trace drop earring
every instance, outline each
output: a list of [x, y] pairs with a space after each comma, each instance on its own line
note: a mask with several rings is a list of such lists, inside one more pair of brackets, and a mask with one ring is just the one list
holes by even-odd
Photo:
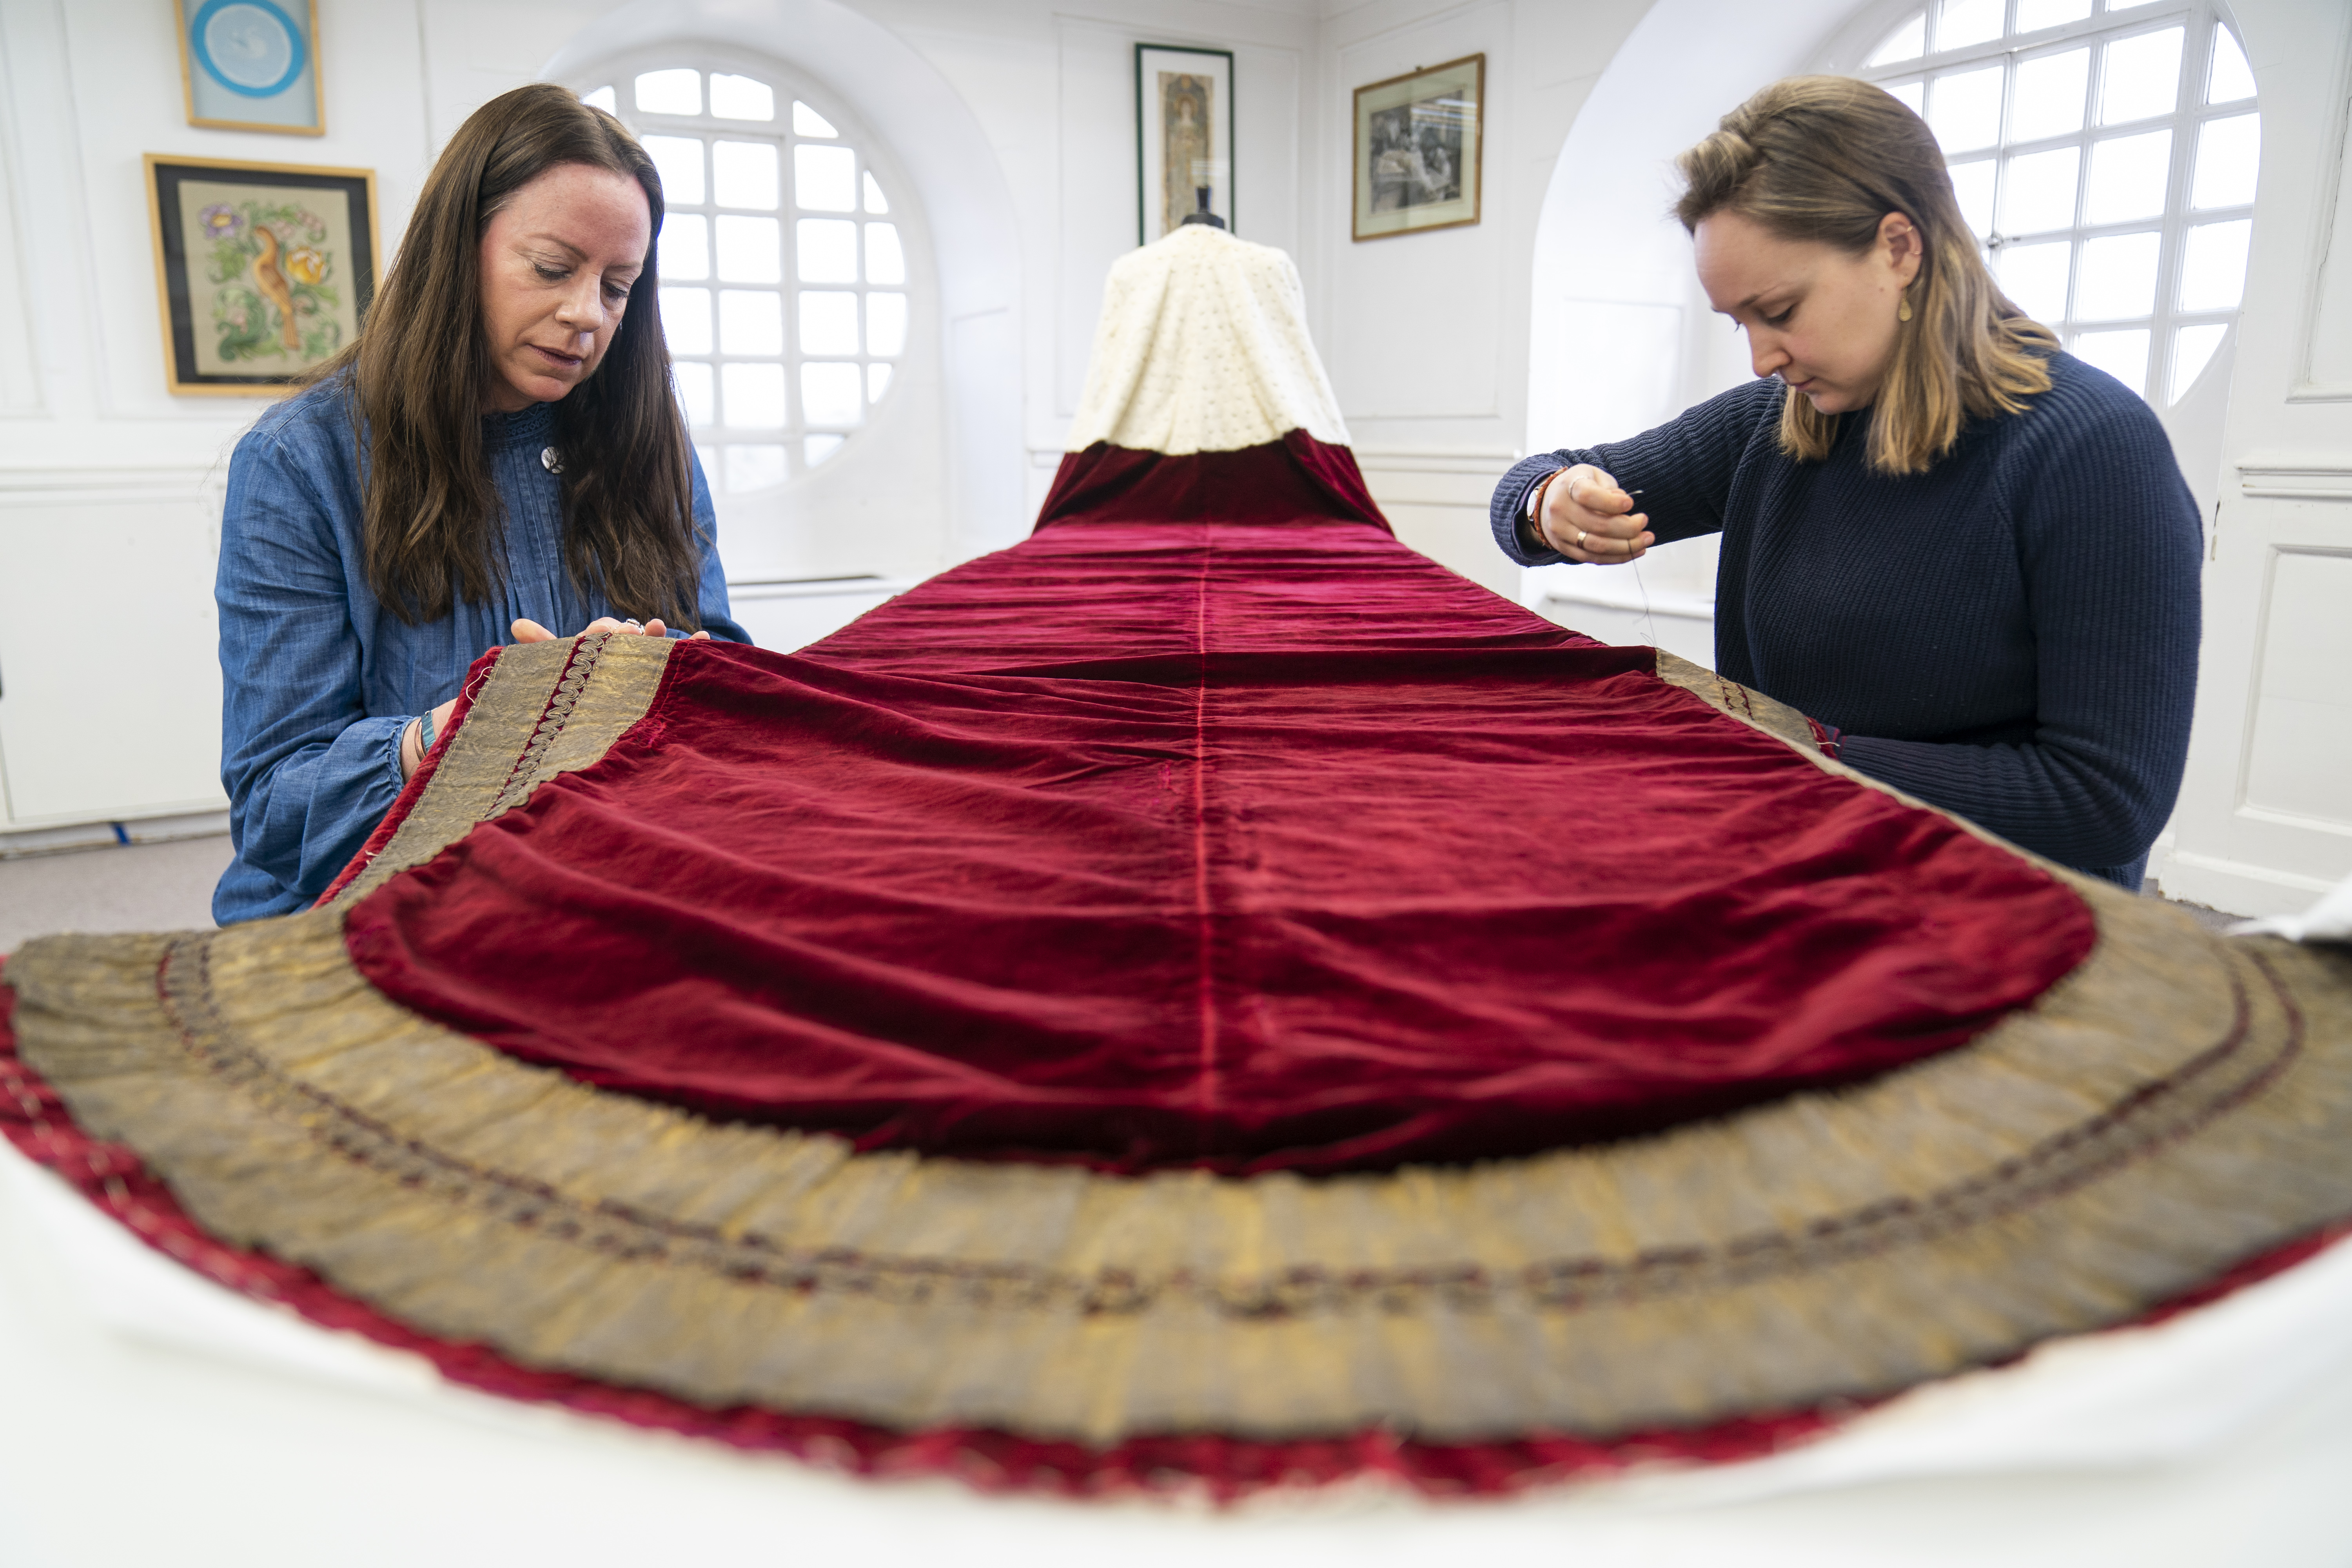
[[1898, 321], [1907, 322], [1913, 319], [1913, 312], [1906, 292], [1900, 298], [1897, 315]]

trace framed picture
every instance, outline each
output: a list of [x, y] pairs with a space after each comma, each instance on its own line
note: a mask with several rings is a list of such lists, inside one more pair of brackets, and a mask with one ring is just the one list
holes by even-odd
[[376, 287], [378, 226], [373, 171], [224, 162], [150, 154], [144, 158], [170, 390], [176, 394], [248, 395], [262, 394], [332, 356], [353, 339]]
[[1186, 216], [1199, 209], [1202, 192], [1207, 192], [1208, 206], [1232, 230], [1234, 221], [1233, 171], [1234, 112], [1232, 52], [1139, 44], [1137, 49], [1139, 243], [1149, 244], [1177, 228]]
[[194, 126], [321, 136], [325, 129], [319, 60], [316, 0], [174, 0], [184, 88], [189, 122]]
[[1354, 93], [1353, 238], [1358, 241], [1480, 222], [1484, 55], [1480, 54], [1360, 87]]

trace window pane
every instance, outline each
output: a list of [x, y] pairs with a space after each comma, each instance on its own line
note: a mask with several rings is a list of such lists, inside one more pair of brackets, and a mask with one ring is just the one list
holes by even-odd
[[703, 473], [706, 484], [716, 487], [721, 483], [717, 448], [709, 446], [698, 445], [693, 448]]
[[2260, 157], [2260, 118], [2250, 114], [2208, 122], [2200, 130], [2192, 185], [2192, 207], [2204, 208], [2251, 204], [2254, 198]]
[[2001, 290], [2032, 320], [2052, 324], [2064, 320], [2072, 244], [2061, 243], [2007, 247], [2000, 254], [1999, 271]]
[[657, 252], [657, 268], [662, 279], [682, 281], [707, 279], [709, 275], [709, 239], [708, 219], [698, 215], [666, 215]]
[[2226, 332], [2226, 324], [2209, 323], [2184, 327], [2176, 331], [2168, 401], [2178, 402], [2190, 388], [2210, 362]]
[[723, 290], [719, 297], [719, 342], [722, 352], [730, 355], [772, 355], [784, 353], [781, 297], [772, 291]]
[[801, 365], [801, 386], [805, 423], [814, 426], [854, 426], [862, 420], [864, 396], [859, 366], [853, 363], [809, 363]]
[[1919, 58], [1924, 53], [1926, 18], [1924, 11], [1903, 23], [1888, 35], [1866, 63], [1870, 67], [1878, 67]]
[[866, 281], [877, 284], [899, 285], [906, 282], [906, 267], [898, 229], [891, 224], [869, 224], [866, 226]]
[[2074, 301], [2074, 319], [2087, 321], [2106, 320], [2151, 314], [2154, 307], [2160, 235], [2149, 232], [2092, 239], [2084, 243]]
[[780, 160], [775, 143], [720, 140], [712, 144], [712, 171], [716, 205], [773, 211], [780, 205]]
[[614, 87], [607, 85], [583, 95], [582, 102], [612, 113], [617, 113], [617, 94]]
[[2003, 197], [2002, 232], [2009, 234], [2027, 234], [2070, 227], [2074, 223], [2082, 150], [2071, 146], [2011, 159]]
[[812, 355], [854, 355], [859, 352], [857, 295], [848, 292], [804, 292], [800, 295], [800, 352]]
[[699, 205], [705, 199], [703, 156], [704, 144], [700, 138], [647, 135], [641, 138], [641, 143], [654, 162], [661, 181], [666, 205]]
[[2177, 26], [2110, 42], [2105, 46], [2099, 116], [2101, 124], [2116, 124], [2173, 111], [2177, 104], [2181, 52], [2184, 30]]
[[664, 288], [659, 290], [659, 308], [665, 331], [665, 339], [672, 355], [707, 354], [712, 351], [711, 302], [709, 289]]
[[878, 357], [895, 357], [903, 352], [908, 330], [908, 300], [905, 295], [893, 293], [874, 293], [866, 296], [868, 353]]
[[850, 148], [803, 145], [794, 147], [795, 203], [803, 210], [855, 212], [857, 203], [856, 156]]
[[2100, 142], [2092, 146], [2084, 222], [2096, 225], [2164, 215], [2170, 165], [2171, 132], [2167, 131]]
[[797, 225], [797, 249], [798, 275], [802, 282], [854, 282], [857, 280], [857, 226], [853, 221], [835, 219], [800, 219]]
[[891, 382], [894, 367], [887, 363], [871, 363], [866, 368], [868, 403], [878, 404], [887, 394]]
[[838, 133], [832, 124], [803, 102], [795, 101], [793, 108], [793, 131], [796, 135], [806, 137], [835, 138]]
[[781, 428], [786, 422], [784, 371], [782, 365], [763, 363], [727, 364], [720, 366], [727, 426], [734, 428]]
[[2092, 11], [2091, 0], [2018, 0], [2015, 32], [2021, 35], [2088, 17]]
[[1915, 80], [1886, 86], [1885, 90], [1923, 120], [1926, 85], [1924, 80]]
[[2212, 104], [2229, 103], [2255, 97], [2255, 82], [2242, 47], [2233, 33], [2226, 26], [2217, 25], [2210, 69], [2209, 85], [2206, 101]]
[[2030, 141], [2080, 130], [2084, 123], [2090, 50], [2086, 47], [2021, 61], [2017, 68], [2010, 134], [2013, 141]]
[[776, 487], [783, 483], [786, 476], [786, 449], [780, 445], [772, 446], [731, 446], [726, 448], [726, 489], [731, 492], [741, 492]]
[[1951, 166], [1948, 172], [1961, 212], [1970, 230], [1980, 238], [1989, 238], [1992, 231], [1996, 163], [1990, 158]]
[[1934, 79], [1929, 89], [1927, 121], [1947, 154], [1990, 146], [1999, 135], [2003, 70], [1999, 65]]
[[718, 274], [722, 280], [742, 282], [774, 282], [782, 280], [781, 252], [781, 225], [778, 219], [727, 216], [716, 219]]
[[2180, 296], [2180, 308], [2190, 310], [2233, 309], [2242, 301], [2251, 227], [2249, 219], [2201, 226], [2189, 229], [2184, 256]]
[[636, 107], [642, 112], [681, 115], [699, 115], [702, 102], [699, 72], [687, 68], [642, 73], [634, 79]]
[[2005, 0], [1942, 0], [1935, 45], [1939, 51], [1991, 40], [2003, 35]]
[[2079, 333], [2071, 350], [2077, 357], [2115, 377], [2136, 394], [2145, 395], [2150, 337], [2148, 329]]
[[803, 438], [804, 467], [812, 469], [820, 466], [837, 452], [843, 446], [845, 438], [839, 435], [812, 435]]
[[712, 115], [719, 118], [772, 122], [775, 118], [774, 93], [767, 84], [744, 76], [713, 73], [709, 79], [709, 93]]
[[868, 171], [864, 176], [864, 210], [870, 215], [887, 214], [889, 206], [873, 174]]
[[706, 426], [715, 423], [715, 391], [712, 367], [709, 363], [695, 362], [677, 362], [672, 368], [679, 403], [688, 424], [694, 426]]

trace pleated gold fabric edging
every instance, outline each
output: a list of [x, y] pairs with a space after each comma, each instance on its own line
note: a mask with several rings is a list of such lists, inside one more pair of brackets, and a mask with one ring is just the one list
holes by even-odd
[[331, 907], [349, 907], [397, 874], [434, 858], [477, 826], [522, 804], [538, 785], [565, 772], [578, 771], [597, 762], [621, 734], [646, 714], [667, 671], [673, 647], [669, 639], [600, 634], [564, 640], [508, 647], [501, 651], [443, 754], [422, 796], [374, 860], [331, 900]]
[[[1187, 1430], [1292, 1438], [1389, 1425], [1432, 1441], [1475, 1441], [1547, 1430], [1598, 1436], [1887, 1392], [2138, 1312], [2352, 1206], [2352, 964], [2278, 942], [2219, 942], [2178, 912], [2068, 873], [2100, 921], [2100, 945], [2072, 977], [1970, 1046], [1845, 1092], [1804, 1096], [1628, 1143], [1472, 1168], [1337, 1178], [1109, 1177], [1076, 1170], [853, 1153], [837, 1139], [710, 1123], [520, 1063], [393, 1005], [360, 978], [341, 939], [348, 902], [604, 752], [652, 708], [671, 649], [628, 637], [507, 650], [408, 820], [334, 907], [200, 936], [45, 939], [10, 961], [21, 1049], [93, 1133], [130, 1142], [207, 1229], [313, 1268], [339, 1288], [444, 1339], [484, 1341], [511, 1359], [722, 1405], [744, 1402], [901, 1426], [978, 1426], [1091, 1441]], [[1798, 717], [1691, 666], [1677, 683], [1834, 771]]]
[[1078, 1170], [854, 1154], [837, 1139], [724, 1125], [577, 1085], [408, 1015], [368, 988], [345, 956], [335, 910], [196, 937], [49, 939], [11, 961], [22, 1049], [93, 1133], [131, 1142], [208, 1230], [314, 1268], [340, 1288], [441, 1338], [484, 1341], [511, 1358], [723, 1405], [745, 1402], [911, 1427], [971, 1425], [1092, 1441], [1183, 1430], [1288, 1438], [1388, 1424], [1433, 1441], [1479, 1440], [1544, 1430], [1597, 1436], [1886, 1392], [2009, 1354], [2044, 1337], [2124, 1321], [2260, 1250], [2352, 1210], [2352, 994], [2344, 964], [2280, 942], [2219, 943], [2174, 911], [2120, 894], [2099, 898], [2101, 948], [2045, 1001], [1969, 1047], [1844, 1093], [1806, 1096], [1625, 1144], [1476, 1167], [1328, 1179], [1104, 1176]]

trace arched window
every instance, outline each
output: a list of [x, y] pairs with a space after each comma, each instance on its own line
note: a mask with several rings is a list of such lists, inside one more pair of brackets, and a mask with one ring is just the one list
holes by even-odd
[[666, 58], [608, 73], [582, 98], [619, 116], [641, 140], [661, 172], [667, 212], [658, 245], [662, 314], [681, 402], [713, 489], [737, 495], [777, 488], [833, 458], [889, 394], [897, 364], [908, 348], [913, 305], [909, 239], [865, 139], [839, 107], [776, 69], [702, 59], [673, 64]]
[[2127, 5], [2116, 0], [1934, 0], [1876, 35], [1855, 74], [1883, 86], [1924, 116], [1943, 146], [1963, 212], [1993, 258], [2004, 291], [2033, 318], [2057, 330], [2069, 351], [2115, 375], [2161, 409], [2183, 398], [2219, 349], [2236, 316], [2243, 290], [2261, 136], [2253, 79], [2239, 39], [2208, 0], [2180, 5]]

